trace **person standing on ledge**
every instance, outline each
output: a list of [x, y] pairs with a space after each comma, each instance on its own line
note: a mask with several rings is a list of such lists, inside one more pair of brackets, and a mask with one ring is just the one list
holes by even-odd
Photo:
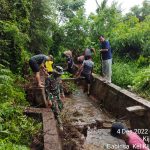
[[104, 78], [106, 82], [111, 83], [112, 67], [112, 52], [111, 47], [109, 41], [106, 41], [104, 36], [102, 35], [100, 35], [99, 38], [100, 44], [101, 42], [100, 46], [101, 50], [100, 48], [102, 63], [102, 73]]
[[41, 80], [40, 75], [40, 67], [41, 67], [45, 70], [46, 70], [44, 66], [45, 62], [50, 60], [51, 59], [50, 56], [47, 56], [43, 54], [37, 54], [39, 55], [35, 55], [30, 58], [29, 63], [30, 66], [32, 70], [35, 74], [35, 77], [38, 83], [38, 87], [44, 87], [44, 84], [43, 86]]

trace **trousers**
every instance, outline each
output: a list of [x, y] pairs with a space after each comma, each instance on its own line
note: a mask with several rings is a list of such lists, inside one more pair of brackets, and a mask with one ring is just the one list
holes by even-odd
[[102, 72], [103, 76], [107, 81], [111, 83], [112, 69], [112, 59], [107, 59], [109, 60], [102, 60]]

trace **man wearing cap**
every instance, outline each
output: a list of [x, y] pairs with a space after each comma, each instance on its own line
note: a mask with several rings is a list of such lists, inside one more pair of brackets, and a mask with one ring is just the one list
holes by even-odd
[[129, 145], [130, 150], [149, 150], [149, 149], [144, 142], [137, 134], [138, 133], [133, 132], [132, 130], [128, 130], [122, 123], [120, 123], [116, 122], [118, 123], [113, 123], [111, 129], [111, 134], [112, 136], [120, 138], [124, 140], [127, 145]]
[[102, 72], [103, 76], [106, 81], [106, 82], [111, 83], [112, 67], [112, 52], [109, 41], [106, 41], [103, 35], [100, 35], [99, 38], [100, 43], [101, 43], [100, 47], [101, 49], [100, 48], [102, 63]]
[[46, 80], [46, 95], [48, 96], [49, 104], [52, 106], [50, 106], [54, 114], [55, 118], [60, 126], [61, 129], [62, 127], [62, 125], [60, 117], [60, 113], [63, 108], [63, 104], [61, 98], [61, 97], [64, 98], [64, 93], [62, 85], [62, 81], [60, 77], [61, 77], [61, 76], [64, 72], [63, 73], [63, 68], [59, 66], [55, 66], [57, 67], [53, 70], [53, 72]]

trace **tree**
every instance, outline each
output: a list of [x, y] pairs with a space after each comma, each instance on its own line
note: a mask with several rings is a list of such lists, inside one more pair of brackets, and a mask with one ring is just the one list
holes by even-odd
[[109, 8], [107, 5], [107, 0], [103, 0], [101, 4], [100, 5], [98, 4], [99, 6], [97, 10], [97, 14], [96, 15], [92, 14], [90, 14], [89, 19], [90, 25], [90, 29], [89, 34], [90, 32], [91, 41], [95, 42], [96, 44], [97, 42], [98, 36], [101, 34], [107, 36], [105, 37], [109, 37], [111, 33], [112, 30], [120, 20], [121, 18], [121, 10], [118, 8], [117, 3], [114, 2]]
[[31, 39], [30, 46], [29, 48], [32, 53], [37, 53], [35, 54], [42, 53], [48, 53], [49, 50], [52, 43], [51, 33], [53, 29], [55, 22], [52, 17], [55, 11], [52, 10], [55, 10], [51, 7], [54, 5], [51, 5], [52, 1], [42, 0], [33, 0], [32, 3], [32, 7], [33, 5], [32, 11], [30, 15], [30, 24], [31, 22], [30, 29], [30, 35]]
[[88, 23], [86, 18], [84, 14], [84, 9], [81, 9], [77, 11], [76, 16], [72, 17], [69, 22], [64, 25], [64, 34], [63, 45], [69, 49], [73, 49], [75, 53], [77, 53], [82, 49], [85, 47], [86, 38], [88, 37]]
[[[54, 55], [57, 55], [59, 51], [60, 51], [63, 49], [79, 49], [85, 44], [83, 44], [85, 40], [84, 35], [85, 37], [85, 21], [86, 19], [84, 15], [84, 10], [83, 6], [84, 2], [83, 0], [75, 0], [77, 1], [71, 0], [59, 0], [57, 1], [57, 5], [56, 7], [58, 11], [57, 16], [57, 25], [53, 33], [52, 34], [53, 43], [51, 47], [51, 51], [52, 50]], [[87, 25], [86, 26], [87, 28]]]
[[77, 11], [82, 7], [83, 7], [85, 0], [57, 0], [57, 7], [59, 14], [59, 23], [62, 22], [60, 23], [64, 23], [70, 19], [74, 17], [75, 17]]
[[146, 16], [150, 15], [150, 8], [149, 10], [150, 6], [150, 2], [149, 4], [148, 0], [145, 0], [144, 2], [143, 0], [142, 7], [140, 7], [137, 5], [135, 5], [135, 6], [131, 8], [131, 12], [128, 13], [127, 16], [135, 16], [141, 21], [143, 21], [144, 20]]
[[17, 71], [19, 71], [18, 68], [21, 67], [21, 63], [22, 51], [23, 51], [27, 48], [27, 44], [30, 40], [28, 33], [29, 27], [29, 16], [31, 9], [31, 0], [27, 1], [28, 0], [21, 1], [17, 1], [17, 2], [13, 0], [12, 1], [6, 0], [1, 0], [0, 18], [1, 18], [0, 25], [1, 35], [0, 33], [1, 38], [0, 42], [1, 44], [0, 55], [1, 59], [0, 63], [1, 63], [8, 66], [9, 65], [11, 69], [12, 70], [16, 72]]

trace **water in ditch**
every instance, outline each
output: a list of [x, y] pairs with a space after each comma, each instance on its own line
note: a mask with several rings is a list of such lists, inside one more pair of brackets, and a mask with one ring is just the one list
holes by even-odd
[[63, 108], [65, 108], [62, 113], [62, 117], [64, 128], [64, 130], [61, 136], [62, 136], [62, 140], [63, 148], [65, 150], [102, 150], [113, 149], [122, 150], [125, 148], [121, 147], [125, 145], [125, 144], [122, 140], [115, 138], [110, 135], [110, 130], [111, 124], [116, 120], [101, 108], [100, 104], [97, 103], [91, 98], [86, 95], [81, 88], [78, 88], [71, 96], [66, 98], [64, 103], [65, 107]]

